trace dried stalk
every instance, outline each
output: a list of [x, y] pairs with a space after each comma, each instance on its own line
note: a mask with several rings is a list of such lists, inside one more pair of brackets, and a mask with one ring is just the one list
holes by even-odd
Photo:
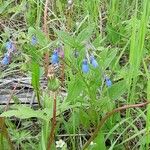
[[62, 87], [64, 87], [64, 83], [65, 77], [64, 78], [65, 74], [64, 72], [65, 68], [64, 62], [62, 62], [61, 69], [61, 83]]
[[[46, 0], [45, 4], [44, 13], [44, 22], [43, 29], [45, 34], [48, 39], [49, 37], [49, 36], [47, 28], [47, 18], [48, 4], [48, 0]], [[48, 50], [45, 54], [44, 58], [44, 62], [45, 74], [47, 77], [49, 63], [49, 54]]]
[[54, 92], [54, 96], [53, 107], [53, 115], [52, 122], [51, 131], [49, 137], [47, 148], [47, 150], [50, 150], [52, 146], [54, 139], [55, 134], [56, 122], [56, 92]]

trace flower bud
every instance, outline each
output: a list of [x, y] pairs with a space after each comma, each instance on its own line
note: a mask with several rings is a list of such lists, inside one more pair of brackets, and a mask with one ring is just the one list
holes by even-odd
[[107, 87], [111, 87], [112, 85], [112, 81], [107, 77], [106, 76], [105, 80]]
[[56, 78], [48, 78], [48, 88], [49, 90], [55, 92], [53, 91], [57, 91], [60, 85], [60, 83], [58, 79]]
[[79, 53], [78, 50], [74, 50], [73, 54], [75, 58], [78, 58], [79, 57]]
[[16, 51], [16, 47], [15, 44], [10, 41], [6, 43], [6, 46], [5, 46], [8, 53], [12, 53]]
[[98, 67], [98, 63], [94, 57], [95, 56], [90, 56], [90, 61], [93, 67], [96, 68]]
[[33, 45], [33, 46], [37, 44], [37, 38], [34, 36], [32, 36], [31, 41], [31, 45]]
[[89, 71], [89, 67], [87, 59], [84, 59], [82, 63], [82, 69], [83, 73], [88, 73]]
[[2, 65], [8, 65], [10, 63], [10, 59], [9, 55], [5, 54], [5, 55], [1, 62]]
[[54, 51], [51, 57], [51, 63], [53, 64], [57, 64], [59, 62], [58, 51]]

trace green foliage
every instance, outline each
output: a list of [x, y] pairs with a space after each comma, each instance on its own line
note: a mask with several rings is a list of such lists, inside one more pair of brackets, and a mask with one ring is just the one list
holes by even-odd
[[[22, 0], [18, 1], [12, 0], [0, 0], [0, 13], [1, 17], [0, 24], [1, 32], [0, 41], [0, 62], [6, 50], [5, 46], [10, 37], [15, 43], [17, 48], [17, 52], [13, 54], [10, 65], [4, 67], [0, 65], [0, 79], [8, 79], [12, 76], [16, 78], [20, 75], [30, 77], [33, 90], [40, 107], [30, 107], [20, 103], [20, 99], [14, 91], [12, 98], [15, 104], [9, 107], [9, 110], [3, 112], [0, 116], [6, 118], [5, 122], [16, 149], [31, 149], [46, 150], [48, 142], [49, 134], [52, 128], [54, 92], [56, 92], [56, 116], [57, 123], [55, 131], [56, 136], [53, 145], [53, 149], [58, 149], [55, 142], [60, 139], [66, 141], [62, 150], [72, 149], [73, 150], [80, 150], [96, 128], [100, 120], [109, 112], [118, 107], [125, 105], [145, 102], [150, 100], [149, 52], [150, 48], [149, 40], [150, 40], [149, 18], [150, 14], [150, 0], [145, 0], [141, 1], [137, 0], [128, 0], [124, 1], [118, 0], [109, 1], [103, 0], [75, 0], [72, 4], [68, 4], [68, 1], [64, 0], [49, 1], [48, 7], [47, 24], [48, 34], [51, 40], [51, 42], [43, 31], [43, 20], [45, 1], [41, 0]], [[150, 105], [145, 108], [139, 108], [122, 111], [114, 115], [108, 119], [102, 129], [98, 132], [97, 136], [89, 146], [87, 150], [118, 150], [127, 148], [132, 149], [149, 150], [150, 138], [149, 134], [150, 130]], [[52, 66], [60, 68], [54, 71], [54, 78], [45, 80], [44, 73], [44, 54], [48, 51], [50, 55], [56, 47], [62, 47], [65, 53], [65, 59], [59, 58], [59, 64]], [[86, 75], [82, 71], [82, 61], [87, 56], [90, 71]], [[89, 55], [94, 55], [99, 66], [95, 69], [90, 62]], [[0, 148], [5, 146], [7, 142], [0, 133]], [[110, 78], [112, 85], [108, 87], [105, 80], [106, 76]], [[33, 36], [37, 38], [37, 45], [30, 43]], [[78, 51], [78, 58], [74, 57], [74, 51]], [[0, 80], [0, 90], [4, 83]], [[13, 123], [19, 119], [20, 124]], [[41, 81], [44, 77], [44, 87]], [[64, 82], [62, 76], [64, 72]]]
[[10, 110], [1, 114], [1, 117], [10, 117], [14, 116], [22, 119], [28, 119], [26, 118], [36, 117], [41, 119], [45, 119], [46, 120], [47, 118], [44, 114], [44, 112], [39, 110], [34, 111], [34, 110], [29, 107], [23, 106], [19, 106], [21, 105], [14, 107], [14, 110]]

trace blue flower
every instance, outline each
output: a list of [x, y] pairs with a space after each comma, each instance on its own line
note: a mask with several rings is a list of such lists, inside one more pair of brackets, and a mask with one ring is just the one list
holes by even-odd
[[31, 42], [32, 45], [36, 45], [37, 43], [37, 39], [34, 35], [33, 37], [32, 35]]
[[98, 63], [94, 57], [95, 56], [90, 56], [90, 61], [94, 68], [97, 68], [98, 67]]
[[16, 51], [16, 47], [15, 44], [10, 41], [6, 43], [6, 46], [5, 46], [8, 53], [12, 53], [12, 52]]
[[51, 63], [53, 64], [57, 64], [59, 61], [58, 52], [56, 51], [54, 51], [51, 57]]
[[1, 62], [2, 65], [8, 65], [10, 61], [10, 59], [9, 55], [5, 55]]
[[111, 87], [112, 86], [112, 82], [107, 76], [105, 79], [107, 87]]
[[89, 68], [87, 59], [84, 59], [82, 63], [82, 69], [83, 73], [88, 73], [89, 72]]
[[7, 41], [5, 48], [6, 46], [6, 50], [9, 50], [13, 48], [13, 44], [10, 40], [8, 43]]

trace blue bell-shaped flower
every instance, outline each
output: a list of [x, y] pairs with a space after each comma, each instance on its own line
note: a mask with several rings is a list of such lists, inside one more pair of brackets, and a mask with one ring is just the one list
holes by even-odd
[[51, 63], [53, 64], [57, 64], [59, 62], [59, 58], [58, 53], [57, 51], [54, 51], [51, 57]]
[[8, 42], [6, 42], [6, 46], [5, 47], [8, 53], [12, 53], [16, 51], [16, 47], [15, 44], [10, 41]]
[[5, 54], [5, 55], [1, 62], [2, 65], [8, 65], [10, 63], [10, 59], [9, 55]]
[[111, 82], [110, 78], [106, 77], [105, 80], [107, 87], [111, 87], [112, 85], [112, 80]]
[[6, 49], [7, 50], [8, 50], [12, 49], [13, 45], [14, 44], [10, 41], [8, 42], [6, 42], [6, 47], [5, 45]]
[[82, 63], [82, 72], [84, 73], [88, 73], [89, 71], [89, 67], [87, 59], [84, 59]]
[[34, 36], [32, 36], [31, 41], [31, 43], [33, 46], [37, 44], [37, 38]]
[[90, 56], [90, 62], [94, 68], [97, 68], [98, 67], [98, 63], [94, 57], [95, 56]]

